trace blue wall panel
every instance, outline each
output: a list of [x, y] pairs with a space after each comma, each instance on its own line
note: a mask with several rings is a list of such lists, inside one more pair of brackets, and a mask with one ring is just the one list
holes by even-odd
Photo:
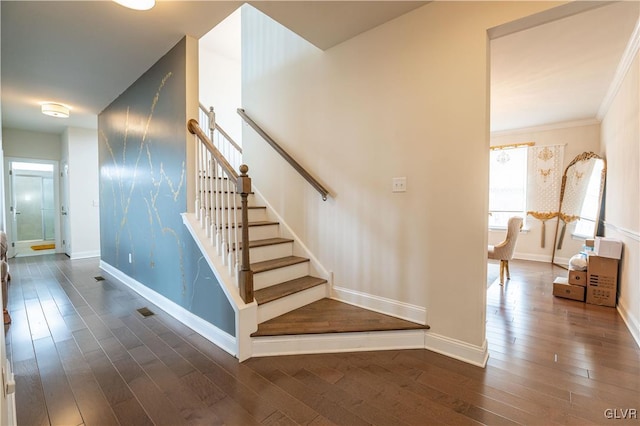
[[183, 224], [180, 214], [186, 211], [186, 144], [193, 141], [186, 139], [186, 39], [183, 39], [99, 115], [100, 212], [101, 218], [101, 260], [230, 334], [235, 335], [234, 312], [207, 263]]

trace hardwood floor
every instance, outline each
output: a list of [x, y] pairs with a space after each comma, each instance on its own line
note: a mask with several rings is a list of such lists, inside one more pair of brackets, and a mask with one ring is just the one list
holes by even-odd
[[[610, 424], [606, 415], [617, 416], [615, 423], [639, 422], [637, 418], [626, 421], [619, 418], [640, 410], [640, 351], [615, 309], [555, 298], [551, 294], [553, 278], [565, 272], [546, 264], [518, 261], [510, 262], [512, 278], [505, 286], [491, 285], [487, 292], [487, 334], [491, 356], [485, 370], [426, 350], [409, 350], [256, 358], [241, 363], [126, 288], [112, 282], [95, 280], [101, 273], [96, 259], [71, 261], [61, 254], [12, 259], [9, 307], [14, 322], [6, 330], [8, 351], [15, 372], [18, 425], [130, 425], [231, 424], [235, 425], [342, 424], [346, 425], [503, 424]], [[156, 314], [145, 318], [136, 309], [147, 307]]]

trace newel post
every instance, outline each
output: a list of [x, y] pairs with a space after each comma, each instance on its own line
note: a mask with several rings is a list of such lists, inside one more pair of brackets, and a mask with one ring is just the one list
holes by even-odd
[[236, 193], [240, 193], [241, 197], [242, 243], [242, 259], [241, 268], [239, 274], [239, 288], [240, 294], [246, 304], [254, 301], [253, 280], [253, 272], [250, 267], [249, 246], [248, 211], [248, 204], [247, 200], [248, 196], [251, 191], [251, 178], [247, 175], [248, 169], [248, 165], [242, 164], [239, 169], [241, 173], [237, 181]]

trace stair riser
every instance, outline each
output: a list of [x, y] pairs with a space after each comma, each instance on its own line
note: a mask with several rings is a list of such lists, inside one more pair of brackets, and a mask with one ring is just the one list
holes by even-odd
[[[235, 194], [231, 196], [228, 196], [228, 194], [224, 193], [222, 198], [218, 198], [217, 203], [214, 201], [211, 202], [211, 204], [215, 204], [222, 203], [226, 206], [230, 204], [233, 205], [233, 198], [235, 195], [235, 205], [240, 207], [241, 203], [241, 197], [239, 194]], [[254, 203], [254, 199], [252, 194], [250, 194], [247, 199], [248, 201], [248, 205], [250, 206], [255, 205]], [[204, 206], [204, 203], [201, 203], [202, 206]]]
[[265, 304], [258, 307], [258, 323], [262, 323], [271, 319], [319, 300], [328, 296], [328, 284], [323, 284], [305, 290]]
[[257, 290], [297, 278], [309, 275], [309, 261], [297, 264], [288, 266], [268, 271], [258, 273], [254, 273], [253, 279], [254, 281], [254, 289]]
[[272, 225], [254, 226], [249, 227], [249, 239], [252, 240], [266, 239], [270, 238], [274, 238], [278, 237], [279, 228], [277, 224]]
[[255, 247], [250, 249], [250, 262], [259, 262], [284, 257], [291, 256], [293, 253], [293, 241], [288, 243], [283, 243], [260, 247]]
[[[266, 209], [248, 209], [248, 218], [249, 222], [267, 221]], [[226, 209], [223, 216], [221, 219], [222, 223], [226, 224], [233, 221], [233, 216], [234, 216], [233, 212], [230, 218], [226, 211]], [[236, 222], [241, 222], [241, 217], [242, 213], [241, 209], [239, 209], [234, 211], [235, 217]]]

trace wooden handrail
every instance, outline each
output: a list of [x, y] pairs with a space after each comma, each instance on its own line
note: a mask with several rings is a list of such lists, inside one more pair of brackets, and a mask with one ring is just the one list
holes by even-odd
[[[250, 255], [248, 209], [248, 197], [251, 192], [251, 179], [247, 174], [249, 166], [242, 164], [239, 168], [241, 175], [238, 174], [214, 145], [195, 119], [190, 119], [187, 124], [189, 132], [195, 135], [212, 156], [215, 163], [221, 167], [224, 174], [228, 178], [223, 185], [229, 185], [229, 181], [235, 185], [235, 193], [234, 195], [227, 186], [224, 191], [228, 195], [222, 196], [218, 205], [219, 191], [217, 173], [210, 175], [210, 171], [196, 171], [197, 175], [208, 182], [201, 191], [201, 195], [205, 195], [203, 211], [206, 212], [206, 226], [214, 229], [222, 238], [215, 237], [216, 245], [222, 248], [222, 255], [224, 259], [228, 257], [233, 246], [237, 247], [236, 254], [241, 250], [241, 263], [238, 272], [238, 288], [240, 296], [246, 304], [254, 301], [253, 274], [250, 262]], [[235, 213], [231, 209], [235, 210], [235, 195], [239, 193], [241, 200], [241, 216], [240, 223], [235, 222]], [[233, 200], [233, 208], [229, 203], [225, 208], [225, 198]], [[241, 240], [238, 241], [237, 235], [238, 225], [241, 229]], [[225, 234], [232, 229], [235, 231], [235, 236]], [[213, 224], [211, 224], [209, 216], [213, 212]], [[196, 163], [200, 163], [199, 154], [196, 154]], [[208, 157], [205, 163], [211, 163]], [[212, 180], [216, 182], [212, 188]], [[195, 151], [203, 151], [199, 148]], [[196, 192], [198, 188], [196, 183]]]
[[257, 124], [247, 115], [244, 109], [238, 108], [237, 112], [245, 121], [251, 127], [266, 141], [304, 178], [321, 194], [323, 200], [326, 201], [329, 194], [329, 191], [325, 188], [293, 158], [272, 138]]
[[213, 144], [209, 138], [200, 127], [196, 119], [190, 119], [188, 122], [188, 130], [193, 134], [197, 136], [204, 144], [224, 170], [229, 176], [229, 177], [235, 184], [238, 180], [238, 174], [228, 162], [220, 152]]
[[[227, 140], [238, 152], [242, 153], [242, 147], [239, 146], [231, 137], [228, 133], [227, 133], [214, 121], [215, 125], [215, 129], [219, 131]], [[198, 103], [200, 108], [205, 114], [209, 114], [213, 108], [212, 106], [210, 110], [208, 110], [202, 103]]]

